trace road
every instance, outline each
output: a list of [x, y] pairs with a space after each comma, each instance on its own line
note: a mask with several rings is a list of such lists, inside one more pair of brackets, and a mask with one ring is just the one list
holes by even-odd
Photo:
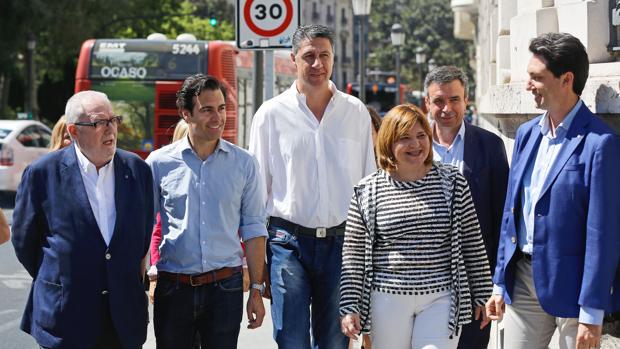
[[[31, 278], [16, 259], [11, 242], [0, 245], [0, 336], [2, 340], [1, 349], [38, 349], [39, 347], [33, 339], [19, 329], [23, 309], [27, 299], [31, 283]], [[245, 328], [247, 321], [245, 314], [241, 327], [238, 348], [269, 349], [275, 349], [276, 345], [271, 336], [272, 328], [269, 305], [266, 301], [267, 316], [261, 329], [249, 330]], [[151, 318], [148, 329], [148, 337], [143, 349], [156, 349]], [[2, 205], [5, 213], [10, 222], [12, 211], [7, 205]], [[148, 311], [152, 317], [152, 306]], [[244, 302], [248, 299], [246, 294]]]

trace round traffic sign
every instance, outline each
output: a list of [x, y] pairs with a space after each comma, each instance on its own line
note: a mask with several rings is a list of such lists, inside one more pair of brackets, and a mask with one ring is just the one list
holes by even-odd
[[265, 37], [272, 37], [280, 34], [285, 31], [290, 24], [293, 17], [293, 6], [291, 0], [283, 0], [285, 6], [284, 15], [285, 17], [282, 23], [277, 27], [273, 29], [266, 29], [259, 27], [259, 23], [255, 23], [255, 20], [259, 22], [268, 18], [271, 20], [280, 18], [283, 12], [282, 7], [278, 4], [272, 4], [269, 8], [263, 4], [256, 5], [257, 15], [253, 17], [251, 13], [252, 7], [254, 0], [249, 0], [245, 2], [244, 11], [244, 19], [249, 29], [256, 34]]

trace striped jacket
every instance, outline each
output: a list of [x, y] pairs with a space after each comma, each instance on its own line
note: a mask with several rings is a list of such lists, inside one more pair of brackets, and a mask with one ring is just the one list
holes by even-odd
[[[451, 307], [448, 327], [452, 333], [458, 333], [459, 327], [472, 321], [473, 306], [484, 305], [492, 292], [492, 286], [490, 270], [470, 191], [465, 179], [454, 166], [433, 162], [441, 179], [443, 193], [448, 204], [450, 218], [451, 264]], [[360, 314], [363, 333], [371, 332], [370, 303], [370, 296], [373, 284], [373, 247], [375, 240], [377, 183], [382, 173], [382, 169], [363, 179], [355, 186], [352, 202], [361, 214], [365, 232], [363, 237], [351, 233], [351, 215], [349, 215], [343, 250], [341, 281], [340, 315]], [[475, 219], [475, 231], [462, 231], [463, 221]]]

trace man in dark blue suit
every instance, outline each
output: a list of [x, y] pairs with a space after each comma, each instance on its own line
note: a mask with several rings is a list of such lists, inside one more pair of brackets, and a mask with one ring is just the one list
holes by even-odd
[[142, 282], [145, 255], [148, 249], [153, 221], [153, 206], [152, 175], [147, 165], [136, 155], [116, 149], [117, 129], [122, 119], [114, 114], [106, 94], [85, 90], [71, 97], [66, 105], [67, 127], [73, 141], [73, 145], [46, 155], [26, 169], [18, 189], [13, 219], [13, 242], [18, 259], [34, 279], [20, 329], [31, 334], [43, 348], [140, 348], [145, 341], [148, 317], [147, 301]]
[[[425, 79], [426, 105], [432, 118], [434, 160], [455, 165], [466, 178], [472, 194], [490, 266], [493, 270], [495, 265], [502, 211], [504, 203], [509, 170], [503, 141], [496, 135], [488, 131], [464, 122], [468, 99], [468, 78], [462, 70], [453, 66], [441, 66], [429, 72]], [[471, 323], [463, 327], [459, 340], [459, 348], [468, 349], [487, 349], [491, 328], [480, 329], [483, 314], [476, 311]]]
[[617, 135], [590, 111], [580, 97], [588, 77], [589, 63], [585, 48], [578, 39], [568, 34], [548, 33], [531, 40], [529, 48], [533, 55], [527, 69], [529, 76], [526, 89], [532, 92], [537, 108], [547, 110], [544, 114], [522, 125], [516, 135], [507, 195], [504, 209], [497, 264], [494, 277], [494, 294], [487, 303], [487, 313], [491, 320], [502, 319], [505, 306], [504, 331], [504, 347], [514, 349], [547, 348], [557, 327], [561, 348], [599, 348], [604, 311], [612, 311], [620, 307], [620, 274], [618, 268], [620, 257], [620, 195], [618, 183], [620, 176], [620, 150]]

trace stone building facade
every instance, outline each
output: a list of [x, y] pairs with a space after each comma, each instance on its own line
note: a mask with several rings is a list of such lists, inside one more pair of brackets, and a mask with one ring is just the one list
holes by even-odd
[[547, 32], [567, 32], [579, 38], [587, 49], [590, 61], [590, 73], [582, 98], [590, 109], [604, 118], [615, 129], [620, 131], [620, 62], [617, 57], [620, 50], [619, 35], [620, 11], [616, 10], [617, 0], [452, 0], [451, 4], [455, 15], [455, 35], [460, 38], [473, 40], [476, 48], [474, 57], [476, 76], [476, 87], [475, 94], [478, 111], [482, 118], [481, 122], [490, 128], [494, 128], [506, 137], [507, 145], [511, 150], [511, 141], [518, 126], [525, 121], [541, 113], [534, 105], [531, 94], [525, 90], [527, 78], [526, 67], [531, 56], [528, 50], [529, 41], [538, 35]]

